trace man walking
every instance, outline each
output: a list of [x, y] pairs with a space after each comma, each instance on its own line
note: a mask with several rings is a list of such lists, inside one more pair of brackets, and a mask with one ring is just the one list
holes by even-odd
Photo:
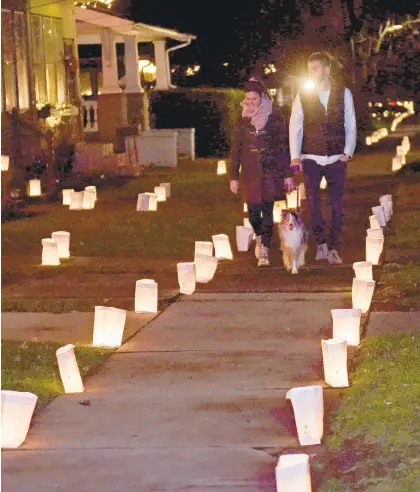
[[[330, 77], [330, 60], [325, 53], [318, 52], [311, 55], [308, 61], [309, 76], [315, 86], [314, 90], [299, 93], [294, 100], [290, 122], [289, 132], [292, 172], [297, 173], [303, 168], [304, 179], [312, 228], [317, 244], [316, 260], [328, 260], [330, 264], [341, 264], [342, 260], [337, 253], [342, 225], [342, 201], [347, 165], [354, 152], [356, 143], [356, 123], [353, 99], [350, 89], [337, 85]], [[320, 183], [324, 176], [327, 182], [331, 211], [331, 225], [328, 239], [325, 234], [325, 224], [320, 209]]]

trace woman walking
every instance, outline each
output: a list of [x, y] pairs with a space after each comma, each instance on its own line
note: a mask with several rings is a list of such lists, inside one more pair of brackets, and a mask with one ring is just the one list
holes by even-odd
[[231, 157], [231, 171], [230, 190], [236, 195], [239, 190], [239, 174], [241, 169], [242, 176], [244, 200], [248, 207], [249, 219], [256, 236], [256, 253], [258, 260], [258, 266], [269, 266], [269, 252], [273, 230], [273, 213], [274, 201], [285, 199], [285, 191], [289, 192], [294, 188], [294, 184], [290, 167], [290, 158], [287, 127], [280, 111], [274, 108], [264, 84], [252, 77], [244, 86], [245, 97], [242, 103], [242, 115], [235, 128]]

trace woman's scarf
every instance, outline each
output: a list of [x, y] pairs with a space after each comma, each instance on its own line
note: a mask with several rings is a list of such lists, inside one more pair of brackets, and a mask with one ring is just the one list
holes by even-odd
[[268, 118], [272, 112], [272, 102], [270, 98], [265, 94], [262, 95], [260, 106], [256, 107], [248, 103], [244, 100], [241, 104], [242, 108], [242, 117], [251, 118], [251, 123], [253, 124], [257, 131], [259, 131], [264, 128], [267, 122]]

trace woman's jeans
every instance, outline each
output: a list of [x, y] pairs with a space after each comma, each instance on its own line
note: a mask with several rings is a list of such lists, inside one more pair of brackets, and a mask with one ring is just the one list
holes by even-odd
[[[346, 173], [347, 163], [340, 160], [326, 166], [322, 166], [311, 160], [303, 160], [303, 171], [309, 211], [311, 219], [313, 233], [315, 237], [317, 246], [327, 242], [329, 249], [338, 249], [342, 225], [342, 203]], [[322, 216], [320, 208], [321, 202], [321, 197], [320, 184], [323, 176], [326, 179], [331, 211], [331, 225], [328, 239], [325, 234], [325, 222]]]
[[259, 204], [248, 204], [249, 220], [251, 224], [256, 235], [261, 237], [262, 244], [267, 247], [270, 247], [272, 237], [274, 221], [273, 223], [273, 214], [274, 202], [263, 202]]

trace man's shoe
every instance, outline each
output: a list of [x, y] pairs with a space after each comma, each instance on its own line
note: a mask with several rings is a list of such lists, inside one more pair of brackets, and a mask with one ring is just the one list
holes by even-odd
[[256, 236], [255, 241], [256, 239], [255, 251], [255, 255], [256, 259], [259, 259], [260, 257], [260, 250], [262, 245], [261, 236]]
[[263, 245], [261, 245], [260, 251], [260, 255], [258, 261], [258, 267], [268, 266], [270, 265], [269, 260], [269, 255], [268, 251], [269, 251], [267, 247]]
[[342, 261], [337, 252], [335, 249], [333, 249], [328, 252], [328, 260], [330, 265], [337, 265], [342, 264]]
[[326, 243], [322, 243], [324, 244], [318, 245], [317, 249], [316, 260], [329, 260], [329, 254], [328, 247]]

